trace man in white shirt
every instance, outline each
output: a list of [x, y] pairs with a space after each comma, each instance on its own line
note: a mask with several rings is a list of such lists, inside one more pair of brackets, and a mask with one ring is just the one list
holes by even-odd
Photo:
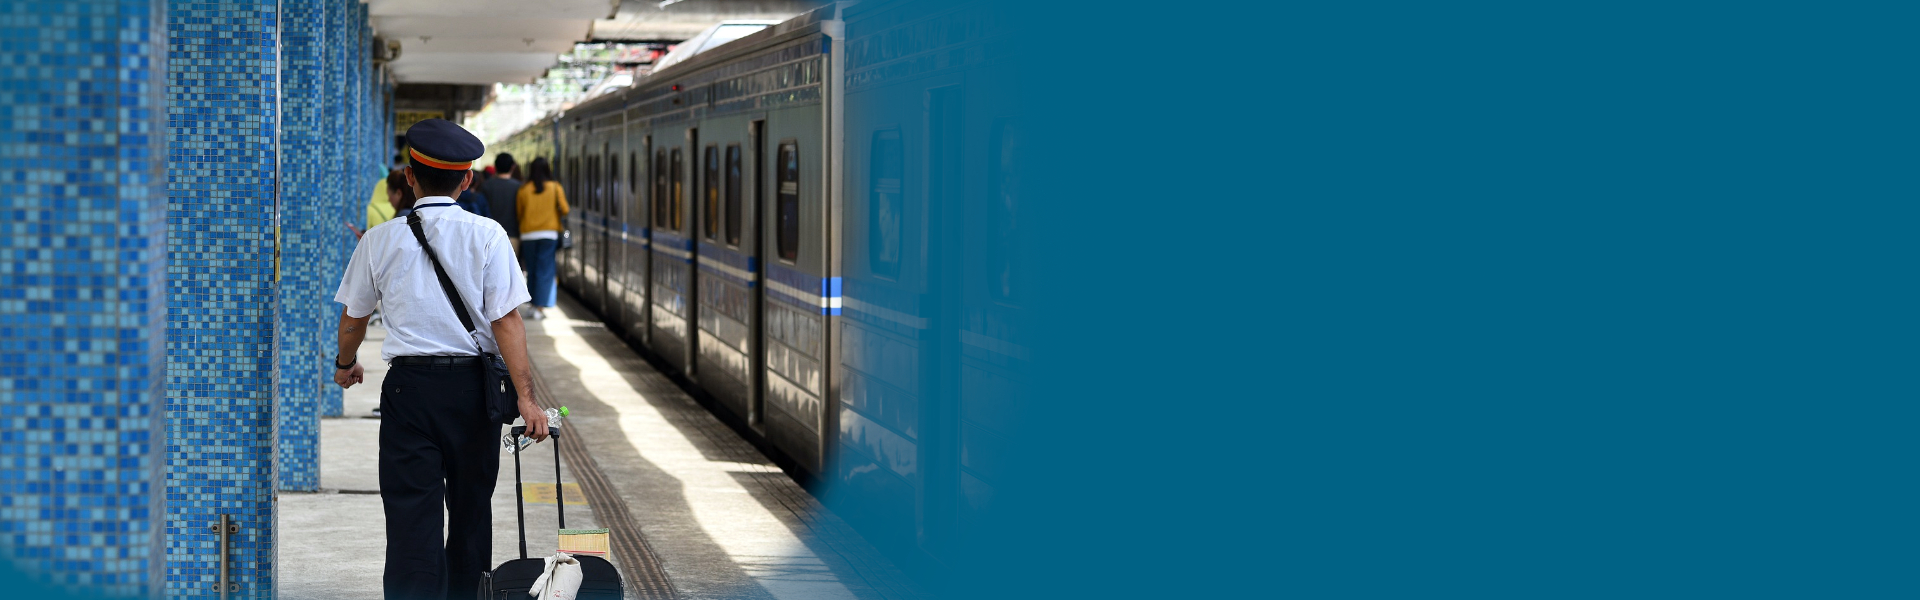
[[[495, 353], [505, 360], [519, 395], [518, 410], [532, 438], [543, 441], [548, 433], [546, 416], [535, 405], [523, 324], [516, 308], [530, 298], [506, 234], [498, 222], [463, 211], [452, 198], [471, 184], [470, 164], [485, 150], [477, 138], [450, 122], [432, 118], [408, 129], [411, 162], [405, 181], [418, 195], [412, 214], [369, 229], [355, 248], [335, 299], [343, 305], [333, 380], [345, 389], [363, 381], [363, 369], [355, 360], [370, 313], [379, 304], [388, 333], [381, 355], [392, 364], [381, 390], [379, 476], [388, 537], [383, 589], [388, 600], [474, 598], [481, 573], [491, 568], [491, 498], [499, 467], [500, 424], [488, 418], [480, 353]], [[466, 332], [408, 220], [416, 217], [427, 240], [475, 322], [476, 331]], [[443, 540], [442, 506], [451, 522]]]

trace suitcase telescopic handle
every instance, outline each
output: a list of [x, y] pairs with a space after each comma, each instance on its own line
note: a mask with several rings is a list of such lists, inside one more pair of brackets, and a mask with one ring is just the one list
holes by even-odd
[[[549, 428], [549, 437], [554, 441], [554, 461], [556, 473], [556, 501], [559, 529], [565, 529], [564, 504], [564, 488], [561, 473], [561, 459], [559, 445], [560, 430], [556, 428]], [[517, 437], [524, 435], [526, 429], [525, 425], [511, 427], [511, 434]], [[522, 516], [521, 528], [522, 532], [522, 544], [524, 548], [524, 517]], [[518, 455], [516, 451], [515, 455], [516, 465], [516, 477], [518, 473]], [[520, 494], [518, 483], [516, 480], [516, 495]]]

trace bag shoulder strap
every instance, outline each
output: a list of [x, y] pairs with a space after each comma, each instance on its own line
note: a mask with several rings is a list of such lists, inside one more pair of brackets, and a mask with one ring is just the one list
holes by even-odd
[[415, 211], [406, 216], [408, 224], [430, 261], [443, 291], [453, 306], [456, 315], [481, 354], [486, 354], [478, 341], [474, 322], [464, 301], [437, 258], [437, 253], [433, 250], [424, 233], [419, 212]]

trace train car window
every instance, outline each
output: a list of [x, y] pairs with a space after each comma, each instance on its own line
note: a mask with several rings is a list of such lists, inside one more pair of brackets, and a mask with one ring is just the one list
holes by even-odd
[[620, 180], [620, 163], [617, 156], [609, 150], [607, 158], [608, 170], [608, 189], [609, 193], [605, 203], [609, 218], [617, 218], [619, 214], [619, 208], [622, 200], [618, 184]]
[[988, 215], [989, 221], [988, 284], [991, 297], [1005, 301], [1019, 300], [1017, 281], [1022, 269], [1017, 258], [1020, 254], [1018, 246], [1023, 236], [1022, 220], [1020, 216], [1018, 164], [1020, 148], [1020, 137], [1017, 129], [1011, 121], [1001, 121], [991, 131], [989, 145], [991, 154], [988, 163]]
[[684, 188], [684, 175], [682, 150], [676, 147], [670, 151], [670, 176], [669, 227], [677, 232], [682, 230], [683, 222], [683, 208], [685, 199]]
[[719, 233], [720, 187], [720, 169], [718, 149], [717, 145], [707, 145], [703, 156], [704, 178], [702, 182], [704, 203], [703, 212], [703, 231], [707, 240], [712, 241], [716, 239]]
[[655, 155], [653, 205], [653, 226], [657, 228], [665, 227], [667, 222], [666, 218], [668, 191], [668, 165], [665, 150], [656, 150]]
[[628, 196], [637, 206], [641, 191], [641, 177], [640, 173], [643, 166], [638, 163], [639, 155], [637, 152], [629, 152], [629, 191]]
[[904, 148], [900, 131], [896, 128], [874, 132], [871, 148], [869, 194], [869, 266], [874, 275], [892, 278], [898, 277], [901, 254], [901, 231], [903, 198]]
[[742, 224], [741, 190], [742, 182], [742, 157], [740, 144], [731, 144], [726, 148], [725, 215], [725, 235], [726, 243], [736, 247], [740, 245]]
[[799, 171], [797, 143], [783, 143], [778, 146], [776, 203], [777, 239], [777, 249], [780, 258], [790, 261], [797, 261], [800, 231], [799, 216]]

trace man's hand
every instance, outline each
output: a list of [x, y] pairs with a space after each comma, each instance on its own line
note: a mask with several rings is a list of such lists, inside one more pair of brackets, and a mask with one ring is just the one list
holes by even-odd
[[533, 401], [531, 395], [524, 395], [519, 398], [518, 406], [521, 417], [526, 427], [525, 435], [539, 442], [544, 440], [549, 436], [548, 420], [545, 414]]
[[363, 365], [357, 363], [348, 369], [335, 369], [333, 377], [335, 383], [346, 389], [364, 381], [364, 372]]
[[[343, 306], [338, 328], [338, 351], [331, 366], [337, 366], [341, 357], [357, 360], [357, 352], [366, 334], [366, 328], [371, 314], [365, 317], [354, 318], [349, 316]], [[364, 381], [364, 368], [357, 362], [347, 369], [334, 369], [333, 380], [344, 389]]]

